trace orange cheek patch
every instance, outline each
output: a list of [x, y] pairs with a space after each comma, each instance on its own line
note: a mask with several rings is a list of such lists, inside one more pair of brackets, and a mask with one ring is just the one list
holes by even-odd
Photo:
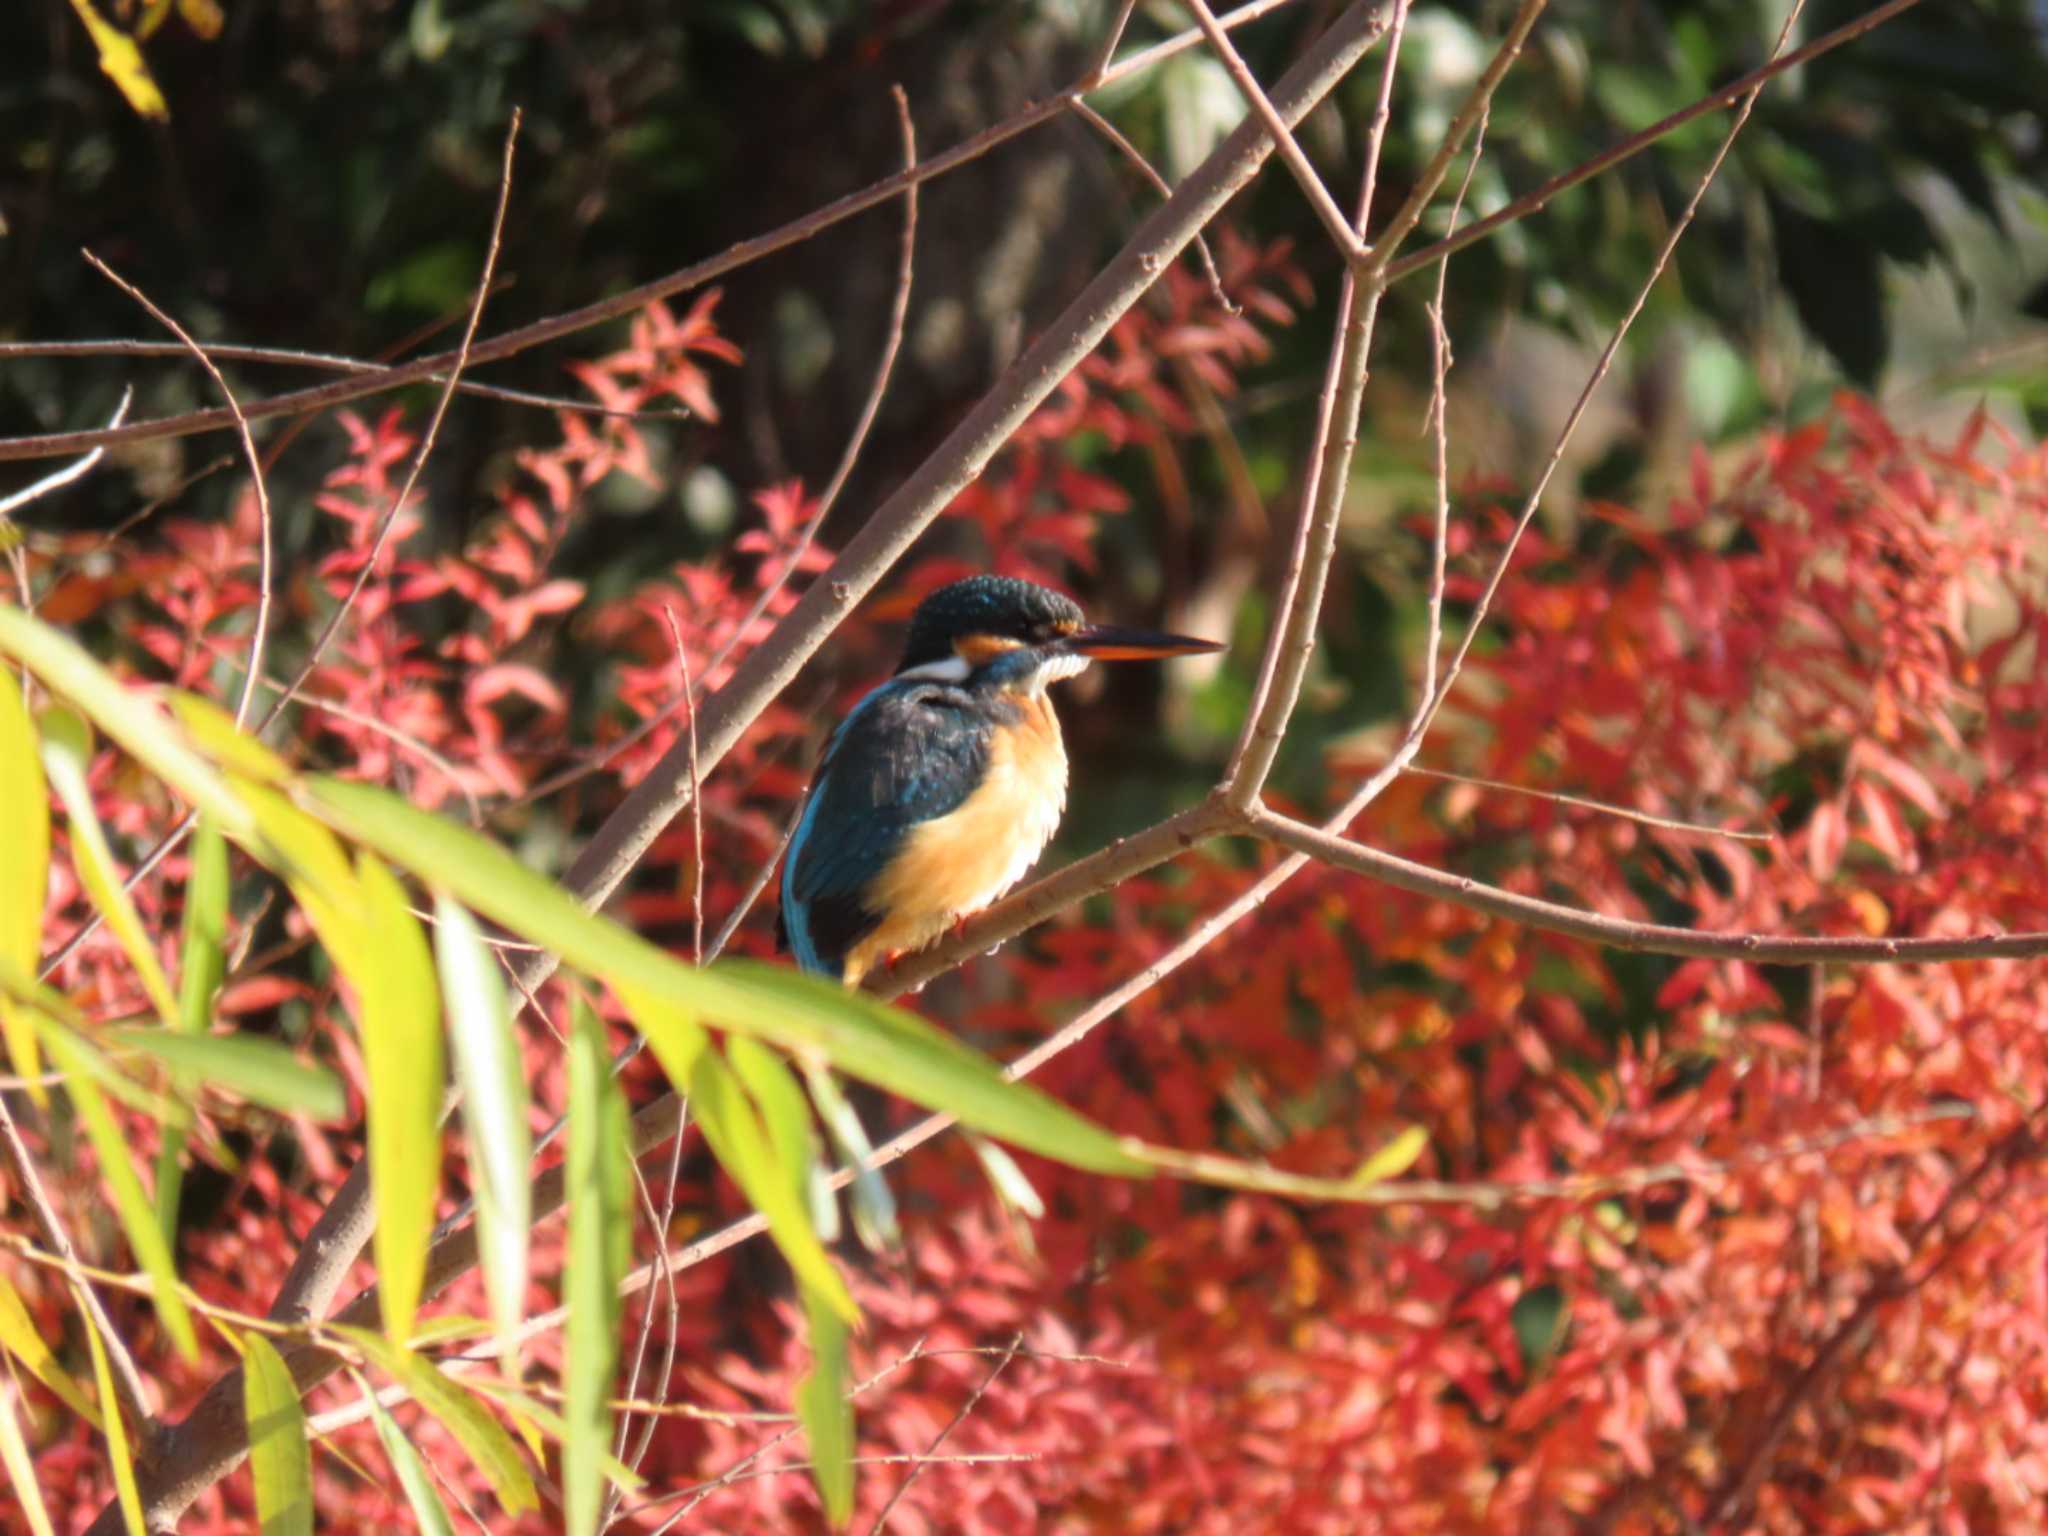
[[955, 652], [971, 666], [979, 667], [1011, 651], [1021, 648], [1022, 642], [1013, 638], [990, 635], [968, 635], [955, 641]]

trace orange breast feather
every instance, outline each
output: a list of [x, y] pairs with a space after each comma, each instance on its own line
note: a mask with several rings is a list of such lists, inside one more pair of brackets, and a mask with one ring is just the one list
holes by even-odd
[[1042, 694], [1017, 699], [1021, 720], [997, 730], [991, 741], [988, 770], [981, 785], [953, 811], [915, 827], [902, 848], [869, 888], [864, 903], [884, 920], [848, 954], [843, 978], [851, 986], [889, 954], [917, 949], [934, 940], [959, 918], [989, 905], [1018, 881], [1044, 851], [1065, 807], [1067, 762], [1056, 716]]

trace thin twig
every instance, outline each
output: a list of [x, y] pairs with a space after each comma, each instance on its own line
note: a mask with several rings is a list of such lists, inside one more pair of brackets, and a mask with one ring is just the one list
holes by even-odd
[[[1076, 101], [1074, 109], [1082, 121], [1111, 143], [1118, 151], [1162, 197], [1171, 197], [1172, 187], [1131, 141], [1105, 117], [1084, 101]], [[1241, 307], [1230, 300], [1223, 286], [1221, 275], [1205, 236], [1197, 233], [1194, 245], [1215, 299], [1226, 313], [1236, 315], [1242, 313]]]
[[1118, 8], [1092, 62], [1081, 78], [1084, 87], [1091, 87], [1104, 79], [1136, 6], [1137, 0], [1119, 0]]
[[[0, 500], [0, 520], [9, 517], [20, 509], [83, 477], [93, 469], [104, 456], [105, 448], [93, 448], [77, 460], [34, 481]], [[106, 425], [110, 428], [117, 427], [124, 422], [133, 398], [132, 387], [124, 386], [120, 399]]]
[[[518, 405], [585, 416], [636, 421], [672, 421], [689, 419], [694, 413], [683, 407], [629, 408], [605, 405], [591, 400], [533, 392], [463, 378], [455, 386], [461, 394]], [[372, 376], [397, 365], [336, 354], [296, 349], [209, 342], [206, 353], [217, 361], [271, 365]], [[176, 357], [187, 355], [181, 344], [124, 339], [101, 340], [0, 342], [0, 362], [33, 358]], [[424, 375], [417, 383], [442, 383], [445, 374]]]
[[496, 268], [511, 189], [515, 147], [523, 116], [521, 108], [513, 107], [504, 142], [496, 204], [482, 270], [460, 344], [455, 353], [423, 435], [400, 488], [379, 519], [371, 544], [351, 589], [325, 623], [291, 685], [274, 703], [265, 719], [266, 726], [283, 712], [320, 664], [329, 646], [375, 573], [392, 528], [411, 495], [435, 445], [457, 383], [468, 364], [474, 340]]
[[[98, 1330], [107, 1353], [115, 1388], [125, 1403], [138, 1434], [147, 1442], [153, 1431], [154, 1419], [143, 1377], [127, 1345], [126, 1335], [116, 1328], [91, 1284], [74, 1270], [69, 1278], [90, 1326]], [[23, 1142], [5, 1095], [0, 1093], [0, 1148], [4, 1150], [19, 1190], [23, 1194], [54, 1257], [68, 1266], [78, 1266], [77, 1252], [41, 1179], [40, 1171]], [[103, 1411], [114, 1412], [114, 1404], [102, 1405]]]
[[1664, 817], [1592, 798], [1410, 764], [1404, 771], [1410, 775], [1525, 796], [1618, 818], [1666, 832], [1709, 839], [1765, 844], [1772, 842], [1777, 834], [1766, 832], [1749, 832]]
[[251, 474], [260, 522], [259, 592], [248, 653], [244, 683], [234, 713], [236, 728], [246, 725], [258, 680], [262, 675], [274, 586], [272, 514], [262, 462], [256, 448], [247, 416], [217, 365], [185, 329], [147, 296], [88, 249], [81, 252], [85, 260], [168, 330], [208, 374], [232, 415]]
[[1024, 1340], [1021, 1332], [1013, 1336], [1009, 1345], [955, 1415], [935, 1436], [923, 1457], [915, 1461], [883, 1507], [870, 1531], [870, 1536], [881, 1536], [890, 1515], [956, 1428], [969, 1418], [988, 1390], [1015, 1357]]
[[1182, 0], [1222, 65], [1257, 118], [1265, 125], [1277, 148], [1280, 157], [1306, 197], [1314, 213], [1346, 262], [1357, 262], [1369, 254], [1350, 220], [1346, 219], [1290, 129], [1204, 0]]
[[677, 659], [680, 681], [680, 694], [686, 706], [689, 758], [693, 861], [693, 875], [691, 899], [693, 964], [704, 964], [704, 842], [696, 716], [687, 651], [673, 607], [664, 603], [663, 610]]

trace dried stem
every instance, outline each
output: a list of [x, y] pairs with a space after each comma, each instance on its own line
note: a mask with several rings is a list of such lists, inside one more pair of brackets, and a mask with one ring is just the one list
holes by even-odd
[[272, 515], [263, 464], [257, 451], [246, 414], [214, 361], [177, 321], [88, 249], [81, 253], [86, 261], [168, 330], [208, 374], [231, 412], [249, 468], [258, 508], [260, 528], [259, 591], [243, 684], [233, 716], [237, 728], [245, 726], [262, 671], [274, 590], [274, 559]]
[[1368, 253], [1357, 232], [1343, 214], [1303, 150], [1205, 1], [1182, 0], [1223, 66], [1257, 118], [1265, 125], [1285, 165], [1303, 192], [1319, 221], [1348, 263], [1356, 263]]

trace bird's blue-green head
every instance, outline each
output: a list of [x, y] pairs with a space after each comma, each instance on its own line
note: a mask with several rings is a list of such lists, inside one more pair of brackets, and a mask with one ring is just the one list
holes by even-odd
[[1077, 674], [1095, 660], [1139, 660], [1218, 651], [1224, 647], [1215, 642], [1161, 632], [1089, 624], [1077, 604], [1060, 592], [1016, 578], [982, 574], [949, 584], [926, 597], [915, 612], [898, 674], [977, 686], [1036, 692], [1052, 681]]

